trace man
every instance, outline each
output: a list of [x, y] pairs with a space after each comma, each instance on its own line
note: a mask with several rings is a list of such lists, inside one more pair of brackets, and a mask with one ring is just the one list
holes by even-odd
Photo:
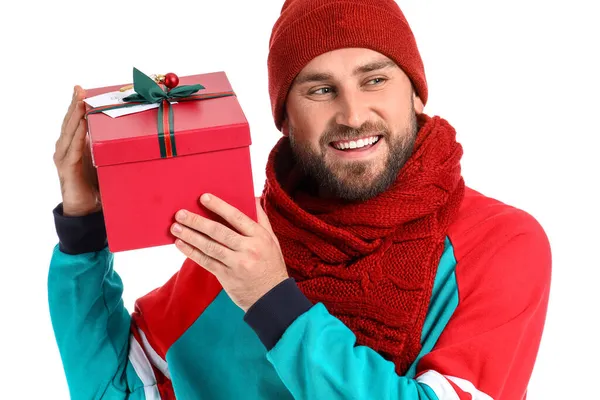
[[231, 228], [182, 210], [176, 215], [172, 230], [176, 246], [188, 257], [179, 272], [165, 284], [138, 300], [131, 316], [121, 303], [122, 282], [113, 268], [113, 258], [107, 248], [101, 207], [85, 153], [85, 123], [81, 102], [83, 91], [77, 87], [57, 145], [55, 160], [61, 181], [63, 201], [54, 211], [60, 243], [55, 247], [49, 273], [49, 299], [52, 321], [72, 398], [81, 399], [358, 399], [525, 399], [543, 328], [548, 300], [551, 262], [549, 244], [541, 226], [526, 213], [466, 188], [459, 169], [462, 150], [448, 121], [422, 113], [429, 94], [422, 63], [412, 32], [397, 4], [391, 0], [287, 0], [273, 29], [268, 62], [269, 86], [275, 123], [284, 135], [268, 157], [266, 187], [257, 204], [257, 223], [212, 194], [198, 194], [203, 205], [229, 221]]

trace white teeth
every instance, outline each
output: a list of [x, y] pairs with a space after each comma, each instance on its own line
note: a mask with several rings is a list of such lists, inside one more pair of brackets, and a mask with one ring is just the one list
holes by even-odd
[[379, 136], [374, 136], [366, 138], [357, 140], [357, 141], [349, 141], [335, 143], [334, 146], [335, 148], [340, 150], [349, 149], [355, 149], [364, 147], [368, 145], [371, 145], [375, 143], [379, 140]]

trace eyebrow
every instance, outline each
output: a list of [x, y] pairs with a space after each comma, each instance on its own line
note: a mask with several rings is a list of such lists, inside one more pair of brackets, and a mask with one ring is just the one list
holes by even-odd
[[[357, 67], [353, 72], [353, 76], [392, 67], [396, 67], [395, 61], [389, 60], [383, 60], [371, 62]], [[309, 73], [311, 72], [298, 76], [295, 81], [296, 84], [299, 85], [310, 82], [321, 82], [333, 79], [333, 75], [331, 73], [319, 72]]]
[[356, 75], [383, 69], [392, 67], [396, 67], [395, 61], [389, 60], [382, 60], [369, 63], [358, 67], [354, 70], [353, 75]]

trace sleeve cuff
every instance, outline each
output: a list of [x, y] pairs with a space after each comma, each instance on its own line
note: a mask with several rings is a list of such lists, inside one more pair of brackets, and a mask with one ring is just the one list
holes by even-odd
[[307, 311], [312, 307], [312, 303], [301, 291], [293, 278], [288, 278], [279, 284], [258, 300], [247, 312], [244, 317], [245, 321], [255, 332], [268, 351], [273, 348], [290, 325], [301, 315]]
[[73, 255], [99, 251], [105, 248], [108, 244], [103, 212], [99, 211], [88, 215], [76, 217], [63, 216], [63, 206], [61, 202], [53, 210], [56, 231], [59, 239], [59, 249], [64, 253]]

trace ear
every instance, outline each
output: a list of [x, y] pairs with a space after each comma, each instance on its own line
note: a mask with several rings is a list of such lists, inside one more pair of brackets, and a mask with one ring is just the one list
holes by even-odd
[[422, 114], [424, 109], [424, 105], [422, 101], [415, 91], [413, 91], [413, 100], [415, 112], [418, 116], [418, 114]]

